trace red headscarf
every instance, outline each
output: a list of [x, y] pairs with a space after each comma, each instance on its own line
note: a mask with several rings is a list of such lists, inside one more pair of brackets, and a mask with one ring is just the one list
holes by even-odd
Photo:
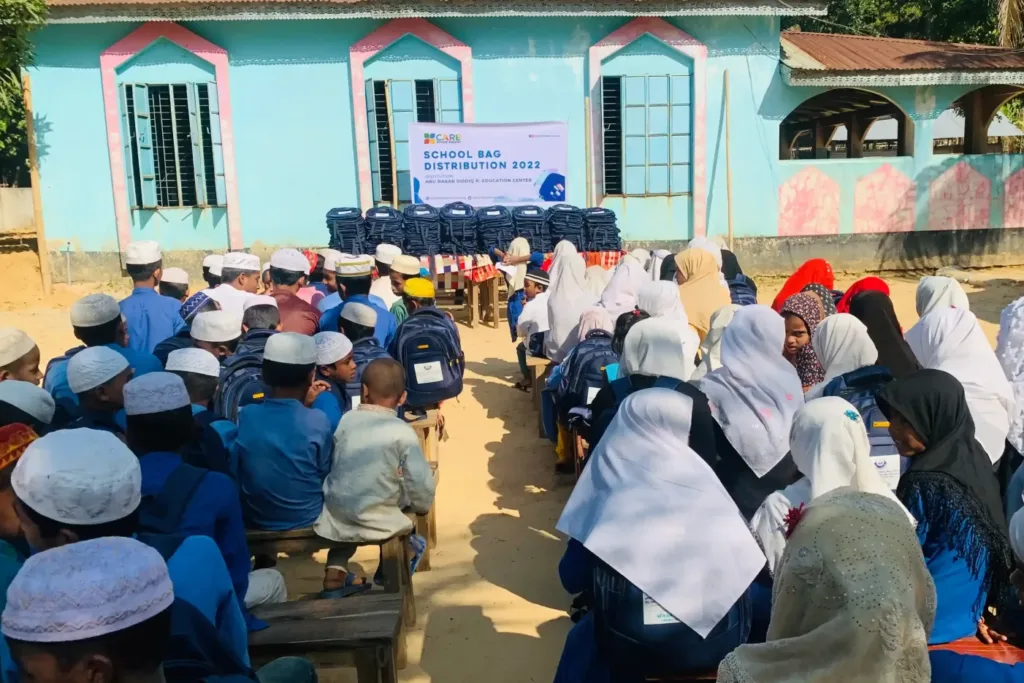
[[836, 306], [838, 313], [849, 313], [850, 301], [858, 294], [867, 291], [876, 291], [881, 292], [888, 296], [891, 293], [889, 287], [885, 281], [878, 277], [870, 276], [857, 281], [847, 290]]
[[789, 297], [800, 292], [808, 285], [814, 283], [820, 284], [831, 290], [834, 285], [834, 274], [831, 266], [826, 260], [818, 258], [806, 262], [787, 280], [782, 289], [773, 301], [772, 308], [779, 313], [783, 305]]

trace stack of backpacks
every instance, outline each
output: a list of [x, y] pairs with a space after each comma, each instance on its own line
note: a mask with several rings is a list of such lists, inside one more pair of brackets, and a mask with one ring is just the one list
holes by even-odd
[[378, 246], [383, 243], [398, 245], [403, 243], [404, 235], [404, 222], [402, 213], [388, 206], [379, 206], [367, 211], [364, 223], [365, 228], [363, 244], [365, 251], [349, 253], [362, 253], [373, 254]]
[[516, 237], [522, 237], [528, 239], [532, 250], [547, 253], [553, 250], [554, 245], [546, 221], [546, 210], [537, 206], [528, 205], [515, 207], [512, 211], [512, 215]]
[[330, 234], [329, 247], [345, 253], [356, 254], [364, 253], [363, 239], [364, 235], [363, 219], [361, 211], [357, 208], [349, 207], [341, 207], [328, 210], [326, 217], [327, 224]]
[[586, 251], [621, 251], [621, 241], [616, 221], [616, 214], [611, 210], [599, 207], [584, 209], [583, 214], [585, 224], [586, 244]]
[[504, 251], [508, 249], [510, 243], [515, 236], [514, 226], [511, 212], [505, 206], [489, 206], [477, 210], [478, 226], [477, 230], [479, 253], [487, 254], [493, 247]]
[[556, 244], [560, 241], [565, 240], [570, 242], [580, 251], [586, 251], [584, 212], [577, 207], [567, 204], [556, 204], [549, 209], [547, 215], [547, 225], [550, 232], [552, 242]]
[[447, 254], [472, 254], [477, 252], [477, 217], [475, 209], [470, 205], [459, 201], [445, 205], [440, 211], [441, 235], [441, 252]]
[[441, 223], [440, 212], [434, 207], [427, 204], [411, 204], [403, 210], [404, 226], [404, 240], [403, 249], [405, 253], [415, 256], [433, 256], [441, 253]]

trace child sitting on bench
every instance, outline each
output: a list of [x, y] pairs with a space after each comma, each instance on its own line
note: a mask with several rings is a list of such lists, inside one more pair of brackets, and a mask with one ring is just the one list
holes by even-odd
[[[363, 373], [361, 405], [342, 417], [334, 437], [334, 456], [330, 473], [324, 483], [324, 507], [313, 528], [320, 537], [345, 544], [329, 550], [323, 585], [325, 592], [344, 591], [358, 582], [347, 566], [358, 545], [379, 542], [410, 531], [413, 524], [403, 511], [405, 506], [417, 513], [426, 513], [433, 504], [435, 484], [432, 472], [420, 447], [414, 430], [396, 415], [396, 409], [405, 401], [405, 377], [402, 365], [391, 359], [378, 359], [369, 363]], [[413, 572], [426, 545], [425, 539], [413, 534], [409, 541]]]

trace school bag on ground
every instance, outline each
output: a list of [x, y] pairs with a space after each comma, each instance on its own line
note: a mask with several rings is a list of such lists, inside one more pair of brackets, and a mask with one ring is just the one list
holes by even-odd
[[751, 279], [743, 274], [737, 274], [734, 278], [727, 280], [732, 304], [743, 306], [757, 304], [756, 287]]
[[605, 367], [610, 364], [617, 363], [619, 359], [617, 354], [611, 348], [612, 334], [604, 330], [592, 330], [574, 347], [566, 361], [559, 388], [558, 412], [564, 422], [567, 418], [569, 411], [573, 408], [590, 405], [603, 383]]
[[175, 534], [180, 527], [185, 511], [192, 498], [208, 471], [182, 462], [169, 476], [157, 494], [144, 496], [139, 504], [139, 531], [155, 534]]
[[440, 309], [426, 307], [415, 311], [400, 325], [389, 348], [390, 355], [402, 365], [406, 372], [407, 406], [415, 408], [426, 407], [457, 396], [462, 392], [465, 363], [457, 330], [453, 321]]
[[357, 408], [361, 401], [361, 377], [367, 365], [374, 360], [391, 357], [387, 350], [380, 346], [379, 342], [373, 337], [368, 337], [353, 343], [353, 359], [356, 365], [356, 371], [353, 381], [346, 384], [345, 391], [351, 400], [352, 409]]
[[891, 488], [895, 490], [900, 474], [900, 458], [898, 450], [888, 431], [889, 421], [878, 406], [875, 396], [893, 378], [888, 369], [880, 366], [867, 366], [835, 378], [826, 385], [822, 395], [840, 397], [852, 404], [858, 411], [864, 423], [869, 438], [871, 459], [877, 471]]
[[262, 378], [263, 353], [244, 353], [230, 356], [222, 366], [220, 382], [214, 402], [214, 411], [237, 425], [238, 414], [242, 407], [254, 403], [261, 403], [266, 395], [268, 388]]

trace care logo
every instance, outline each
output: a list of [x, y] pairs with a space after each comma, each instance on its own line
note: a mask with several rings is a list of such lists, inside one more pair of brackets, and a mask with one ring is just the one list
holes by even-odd
[[424, 144], [428, 145], [441, 144], [457, 144], [461, 143], [461, 135], [454, 133], [424, 133]]

